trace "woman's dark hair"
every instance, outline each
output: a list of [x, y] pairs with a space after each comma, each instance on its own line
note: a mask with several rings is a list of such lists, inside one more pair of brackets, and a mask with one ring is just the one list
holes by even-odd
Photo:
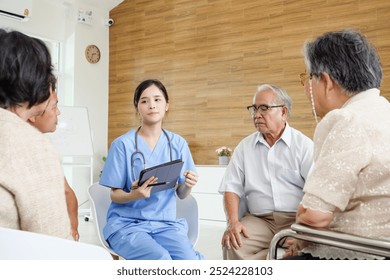
[[56, 90], [57, 79], [54, 74], [51, 74], [49, 77], [49, 81], [50, 89], [52, 90]]
[[153, 85], [155, 85], [162, 93], [164, 97], [166, 102], [169, 103], [169, 99], [167, 91], [165, 87], [159, 80], [155, 79], [149, 79], [140, 83], [135, 90], [133, 103], [136, 109], [137, 109], [138, 103], [143, 92], [149, 87]]
[[21, 103], [28, 102], [28, 108], [46, 101], [50, 95], [50, 84], [49, 79], [52, 74], [52, 67], [50, 54], [48, 49], [44, 43], [39, 39], [30, 37], [18, 31], [7, 31], [0, 28], [0, 107], [5, 109], [20, 105]]

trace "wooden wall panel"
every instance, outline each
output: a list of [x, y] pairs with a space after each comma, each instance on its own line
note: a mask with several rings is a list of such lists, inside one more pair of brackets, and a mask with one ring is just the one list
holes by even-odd
[[215, 149], [221, 146], [235, 147], [241, 139], [255, 130], [245, 106], [250, 105], [257, 86], [263, 83], [273, 83], [285, 88], [293, 99], [293, 109], [289, 124], [312, 138], [315, 126], [309, 103], [300, 84], [298, 75], [305, 69], [301, 51], [304, 42], [325, 32], [354, 27], [366, 34], [378, 49], [384, 69], [383, 95], [389, 98], [390, 36], [390, 2], [379, 0], [367, 1], [319, 0], [291, 1], [271, 0], [267, 1], [249, 0], [152, 0], [126, 0], [109, 14], [116, 22], [110, 29], [109, 142], [130, 129], [138, 126], [139, 122], [132, 104], [134, 88], [144, 79], [157, 78], [164, 82], [170, 96], [170, 109], [163, 126], [185, 137], [189, 144], [196, 164], [217, 164]]

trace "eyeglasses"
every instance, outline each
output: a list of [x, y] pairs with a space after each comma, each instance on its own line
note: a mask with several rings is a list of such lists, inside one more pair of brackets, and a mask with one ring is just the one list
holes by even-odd
[[271, 106], [263, 104], [258, 106], [254, 105], [247, 106], [247, 108], [251, 116], [254, 116], [257, 112], [259, 109], [261, 113], [264, 113], [273, 108], [282, 107], [286, 106], [284, 105], [275, 105]]
[[305, 72], [306, 73], [302, 73], [298, 76], [300, 76], [301, 85], [304, 86], [307, 79], [312, 79], [313, 74], [312, 73], [308, 74]]

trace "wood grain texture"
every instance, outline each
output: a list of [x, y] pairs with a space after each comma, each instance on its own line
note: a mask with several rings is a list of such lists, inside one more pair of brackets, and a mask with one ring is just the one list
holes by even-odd
[[109, 13], [116, 23], [110, 28], [109, 142], [140, 124], [133, 106], [133, 95], [135, 87], [144, 79], [159, 78], [167, 88], [170, 98], [170, 110], [164, 122], [164, 127], [185, 137], [188, 142], [196, 164], [218, 164], [215, 149], [221, 146], [235, 147], [241, 139], [255, 130], [246, 108], [251, 102], [258, 85], [264, 83], [273, 83], [285, 88], [293, 100], [293, 109], [289, 124], [312, 138], [315, 127], [310, 105], [299, 82], [299, 74], [305, 69], [301, 51], [304, 42], [325, 32], [349, 28], [355, 28], [365, 33], [377, 48], [381, 58], [384, 72], [382, 94], [389, 99], [390, 35], [390, 1], [375, 0], [371, 1], [313, 0], [303, 1], [209, 0], [152, 0], [126, 0]]

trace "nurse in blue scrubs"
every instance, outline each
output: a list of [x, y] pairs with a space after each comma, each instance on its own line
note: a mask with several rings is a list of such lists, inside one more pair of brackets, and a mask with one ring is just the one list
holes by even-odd
[[[111, 189], [111, 197], [112, 201], [107, 214], [107, 223], [104, 229], [104, 235], [113, 250], [125, 259], [148, 260], [190, 260], [203, 259], [202, 255], [196, 251], [187, 236], [188, 225], [185, 219], [176, 220], [176, 195], [180, 198], [185, 198], [198, 181], [195, 166], [187, 143], [183, 137], [162, 128], [162, 121], [169, 108], [169, 100], [167, 90], [159, 80], [145, 80], [136, 88], [134, 96], [134, 105], [140, 117], [142, 124], [138, 129], [129, 131], [112, 142], [100, 180], [100, 184]], [[148, 187], [148, 185], [156, 182], [157, 178], [150, 178], [138, 188], [138, 178], [141, 171], [146, 168], [168, 162], [180, 158], [184, 163], [178, 182], [177, 188], [158, 192], [151, 194], [151, 189], [159, 186]]]

